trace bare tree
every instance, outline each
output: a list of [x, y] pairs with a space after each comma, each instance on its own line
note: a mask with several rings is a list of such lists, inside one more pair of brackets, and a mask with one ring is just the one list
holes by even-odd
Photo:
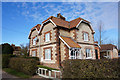
[[106, 43], [106, 41], [108, 38], [109, 37], [105, 35], [106, 31], [105, 31], [103, 22], [101, 21], [99, 21], [98, 24], [97, 30], [98, 28], [97, 40], [99, 44], [103, 44], [105, 41]]
[[20, 44], [21, 48], [21, 54], [25, 56], [28, 56], [29, 44], [23, 45], [24, 44]]

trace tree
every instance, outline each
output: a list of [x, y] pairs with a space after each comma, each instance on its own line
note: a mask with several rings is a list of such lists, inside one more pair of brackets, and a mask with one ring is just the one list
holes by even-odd
[[21, 48], [21, 53], [20, 51], [21, 55], [23, 55], [27, 57], [29, 54], [29, 50], [28, 52], [29, 48], [29, 44], [23, 45], [24, 44], [20, 44]]
[[109, 37], [105, 36], [105, 32], [106, 32], [104, 28], [104, 25], [102, 21], [99, 21], [98, 24], [98, 28], [97, 26], [98, 32], [97, 38], [99, 38], [97, 40], [99, 44], [103, 44], [108, 38]]
[[2, 54], [13, 54], [13, 48], [10, 44], [6, 43], [5, 43], [3, 44], [2, 45]]

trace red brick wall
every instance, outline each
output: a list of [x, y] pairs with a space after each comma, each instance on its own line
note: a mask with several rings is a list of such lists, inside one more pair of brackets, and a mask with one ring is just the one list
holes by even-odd
[[99, 47], [96, 47], [94, 48], [98, 50], [98, 59], [100, 59], [100, 52]]

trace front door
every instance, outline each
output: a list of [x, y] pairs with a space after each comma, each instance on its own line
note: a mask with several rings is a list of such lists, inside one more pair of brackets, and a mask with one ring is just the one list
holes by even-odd
[[98, 51], [99, 50], [95, 49], [96, 59], [98, 59]]

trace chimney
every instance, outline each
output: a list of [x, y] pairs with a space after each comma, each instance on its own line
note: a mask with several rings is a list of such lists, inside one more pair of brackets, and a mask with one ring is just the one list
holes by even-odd
[[12, 47], [16, 45], [12, 44], [11, 44]]
[[63, 20], [65, 20], [65, 16], [64, 18], [59, 12], [57, 15], [57, 18], [59, 18]]
[[93, 42], [97, 44], [98, 44], [98, 41]]

